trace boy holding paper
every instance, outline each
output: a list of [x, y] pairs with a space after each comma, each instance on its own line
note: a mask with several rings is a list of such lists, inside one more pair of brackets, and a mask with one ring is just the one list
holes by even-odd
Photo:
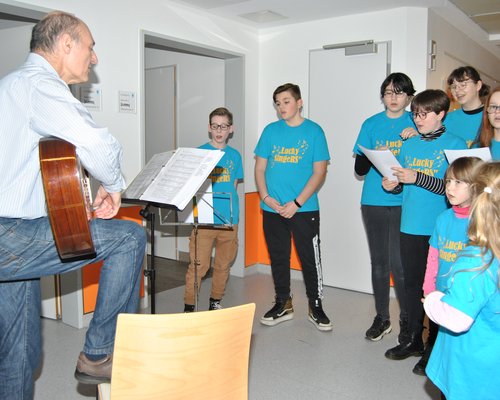
[[[214, 217], [214, 227], [198, 227], [196, 242], [194, 237], [195, 231], [191, 234], [189, 247], [190, 253], [190, 263], [186, 274], [185, 301], [184, 312], [195, 312], [195, 292], [194, 288], [195, 276], [195, 263], [199, 262], [197, 274], [197, 288], [200, 287], [202, 277], [209, 271], [213, 248], [215, 245], [215, 258], [213, 268], [211, 296], [209, 300], [209, 310], [221, 309], [221, 300], [224, 294], [226, 283], [228, 279], [230, 267], [236, 256], [238, 245], [238, 235], [239, 203], [237, 189], [238, 182], [243, 179], [243, 172], [241, 156], [238, 151], [227, 145], [228, 138], [233, 132], [233, 114], [223, 106], [210, 112], [208, 128], [211, 140], [199, 148], [211, 150], [222, 150], [225, 154], [208, 177], [212, 182]], [[232, 226], [222, 226], [232, 224]]]
[[408, 128], [414, 127], [411, 115], [406, 109], [415, 92], [411, 79], [404, 73], [395, 72], [389, 75], [382, 83], [380, 89], [380, 97], [386, 109], [370, 117], [363, 123], [353, 150], [356, 155], [355, 171], [358, 176], [364, 176], [361, 204], [361, 213], [368, 241], [371, 261], [371, 273], [376, 315], [372, 324], [365, 334], [366, 340], [379, 341], [392, 330], [389, 311], [390, 287], [390, 273], [392, 275], [400, 309], [399, 321], [400, 327], [400, 335], [404, 334], [407, 319], [404, 301], [404, 279], [400, 256], [399, 235], [401, 212], [402, 194], [396, 195], [385, 191], [381, 185], [384, 170], [379, 171], [370, 161], [370, 153], [380, 153], [380, 149], [386, 149], [397, 157], [403, 144], [401, 133]]
[[405, 141], [398, 158], [402, 167], [393, 167], [397, 182], [384, 177], [382, 181], [383, 188], [388, 191], [403, 192], [401, 225], [400, 230], [400, 244], [405, 286], [405, 299], [408, 315], [408, 335], [395, 347], [388, 350], [385, 354], [388, 359], [401, 360], [413, 356], [422, 356], [424, 349], [422, 337], [424, 312], [421, 301], [423, 295], [422, 288], [426, 266], [430, 237], [433, 231], [437, 216], [448, 207], [443, 191], [439, 193], [433, 192], [432, 182], [436, 181], [441, 186], [448, 163], [444, 153], [444, 149], [467, 149], [465, 141], [446, 131], [443, 121], [451, 102], [444, 91], [430, 89], [419, 93], [413, 100], [411, 104], [412, 115], [419, 134]]

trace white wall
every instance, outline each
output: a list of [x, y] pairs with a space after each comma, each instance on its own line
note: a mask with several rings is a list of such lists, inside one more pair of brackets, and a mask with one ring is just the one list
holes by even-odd
[[475, 67], [479, 71], [482, 78], [489, 84], [494, 87], [500, 85], [500, 60], [492, 54], [464, 34], [433, 11], [429, 11], [429, 40], [434, 40], [437, 46], [436, 65], [436, 71], [428, 71], [428, 87], [446, 89], [446, 80], [451, 71], [455, 68], [461, 65], [470, 65]]
[[[418, 87], [423, 88], [425, 84], [425, 54], [427, 30], [427, 10], [418, 8], [401, 8], [383, 12], [361, 14], [306, 23], [265, 31], [261, 36], [261, 57], [259, 86], [262, 94], [258, 113], [263, 116], [261, 123], [265, 125], [276, 118], [272, 105], [272, 92], [280, 83], [293, 82], [300, 85], [305, 105], [303, 110], [306, 116], [308, 111], [308, 90], [309, 50], [322, 48], [323, 45], [372, 39], [376, 41], [392, 41], [392, 71], [399, 71], [407, 73]], [[352, 80], [355, 85], [356, 76], [346, 76], [346, 80]], [[352, 96], [372, 95], [365, 93], [346, 94]]]
[[[58, 9], [73, 13], [87, 23], [96, 41], [95, 49], [100, 61], [95, 69], [102, 89], [102, 111], [93, 112], [93, 116], [99, 124], [108, 126], [124, 147], [124, 173], [129, 183], [142, 168], [143, 162], [141, 154], [143, 128], [141, 119], [143, 103], [141, 97], [141, 59], [142, 45], [139, 31], [143, 30], [176, 39], [230, 52], [245, 55], [245, 77], [247, 117], [245, 121], [245, 132], [257, 132], [257, 97], [256, 90], [258, 75], [258, 38], [255, 31], [234, 22], [217, 18], [201, 12], [194, 13], [190, 9], [160, 0], [150, 0], [146, 2], [138, 2], [134, 0], [107, 1], [91, 0], [83, 1], [73, 0], [27, 0], [27, 8], [31, 4], [52, 9]], [[138, 97], [136, 114], [118, 113], [118, 102], [117, 97], [120, 90], [136, 92]]]
[[0, 54], [2, 54], [2, 60], [0, 64], [0, 78], [17, 68], [26, 58], [29, 52], [29, 44], [31, 35], [31, 31], [34, 24], [26, 25], [0, 30]]
[[178, 115], [177, 131], [178, 147], [197, 147], [209, 141], [208, 128], [208, 114], [217, 107], [224, 106], [225, 71], [224, 60], [182, 53], [152, 49], [145, 49], [146, 68], [152, 68], [162, 66], [177, 65], [177, 95]]

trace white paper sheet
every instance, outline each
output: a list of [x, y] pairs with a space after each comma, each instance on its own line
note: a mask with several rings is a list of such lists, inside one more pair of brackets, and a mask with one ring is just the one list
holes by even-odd
[[364, 147], [360, 145], [358, 145], [362, 151], [375, 167], [383, 176], [388, 178], [392, 180], [397, 180], [393, 173], [392, 167], [402, 167], [398, 161], [391, 151], [387, 149], [385, 150], [371, 150]]
[[175, 206], [180, 210], [184, 209], [207, 178], [210, 173], [224, 154], [221, 150], [208, 150], [193, 148], [180, 148], [173, 152], [159, 153], [153, 157], [124, 193], [123, 199], [134, 199]]
[[122, 196], [124, 198], [139, 200], [145, 191], [164, 166], [166, 165], [168, 161], [173, 155], [174, 151], [155, 154], [140, 173], [126, 189]]
[[[212, 184], [210, 179], [207, 179], [199, 189], [196, 195], [198, 214], [198, 219], [197, 223], [204, 224], [214, 224], [213, 198], [212, 193]], [[178, 213], [179, 222], [186, 223], [194, 223], [193, 201], [190, 201], [183, 210]]]
[[458, 158], [465, 157], [477, 157], [485, 161], [491, 161], [492, 158], [490, 150], [487, 146], [482, 148], [478, 148], [459, 150], [444, 150], [447, 159], [449, 164]]

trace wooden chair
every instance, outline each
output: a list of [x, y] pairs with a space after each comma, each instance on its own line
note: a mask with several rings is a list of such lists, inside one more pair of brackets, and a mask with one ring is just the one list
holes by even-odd
[[98, 399], [120, 400], [125, 399], [211, 400], [248, 400], [248, 372], [250, 341], [255, 310], [255, 303], [219, 310], [189, 313], [148, 315], [136, 314], [120, 314], [118, 318], [114, 352], [111, 384], [99, 384], [97, 390]]

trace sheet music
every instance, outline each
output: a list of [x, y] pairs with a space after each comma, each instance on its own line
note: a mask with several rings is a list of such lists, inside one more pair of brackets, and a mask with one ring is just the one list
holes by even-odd
[[169, 159], [174, 155], [174, 151], [170, 151], [168, 152], [155, 154], [137, 177], [133, 181], [128, 187], [124, 193], [122, 197], [132, 199], [140, 199], [143, 194], [161, 170], [167, 163]]
[[360, 145], [358, 145], [363, 152], [366, 156], [372, 163], [375, 167], [383, 176], [388, 178], [392, 180], [397, 180], [393, 173], [392, 167], [402, 167], [398, 161], [390, 150], [371, 150], [364, 147]]
[[444, 150], [447, 159], [449, 164], [458, 158], [463, 157], [477, 157], [485, 161], [491, 161], [492, 158], [490, 150], [487, 146], [482, 148], [478, 148], [459, 150]]
[[[224, 153], [219, 150], [209, 150], [190, 148], [178, 148], [172, 156], [168, 154], [172, 152], [162, 153], [154, 156], [143, 170], [139, 176], [135, 179], [130, 188], [132, 190], [127, 189], [124, 197], [129, 198], [134, 198], [131, 194], [137, 194], [142, 191], [142, 188], [146, 187], [140, 196], [135, 198], [146, 201], [162, 204], [174, 205], [180, 210], [184, 209], [204, 182], [219, 160], [223, 157]], [[138, 179], [137, 187], [135, 184]]]

